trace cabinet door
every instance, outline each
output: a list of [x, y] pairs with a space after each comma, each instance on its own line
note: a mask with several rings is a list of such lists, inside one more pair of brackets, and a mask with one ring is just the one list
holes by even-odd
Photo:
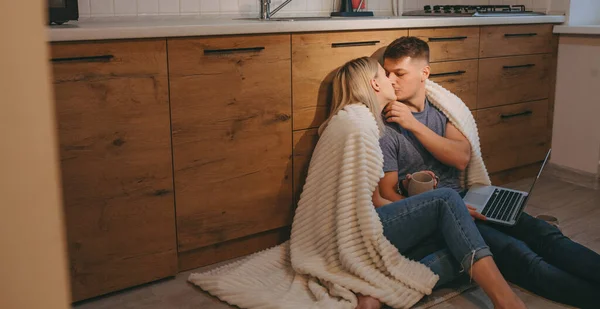
[[477, 92], [478, 70], [478, 60], [473, 60], [431, 63], [431, 70], [430, 79], [444, 87], [451, 92], [461, 98], [466, 105], [472, 110], [477, 107]]
[[479, 132], [483, 158], [489, 173], [493, 173], [541, 161], [543, 160], [549, 147], [550, 139], [547, 128], [548, 100], [537, 101], [478, 110], [477, 115], [477, 124]]
[[59, 136], [62, 179], [73, 300], [76, 301], [177, 274], [177, 268], [169, 113], [166, 48], [166, 40], [141, 40], [113, 42], [52, 44], [52, 50], [55, 94]]
[[298, 130], [318, 127], [328, 116], [331, 87], [331, 81], [336, 69], [348, 61], [356, 58], [376, 54], [382, 56], [385, 48], [395, 39], [408, 34], [407, 30], [334, 32], [320, 33], [292, 34], [292, 67], [294, 130]]
[[315, 147], [319, 138], [317, 129], [308, 129], [306, 130], [294, 131], [293, 136], [294, 149], [293, 150], [293, 169], [294, 191], [294, 203], [298, 202], [307, 177], [309, 164]]
[[168, 40], [169, 52], [171, 104], [178, 236], [179, 251], [183, 252], [289, 225], [292, 218], [291, 152], [292, 148], [291, 105], [290, 35], [254, 35], [248, 36], [198, 38], [177, 38]]

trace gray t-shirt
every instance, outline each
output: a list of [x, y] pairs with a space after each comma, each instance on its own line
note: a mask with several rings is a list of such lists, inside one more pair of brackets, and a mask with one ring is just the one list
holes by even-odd
[[[406, 175], [425, 170], [433, 171], [440, 179], [439, 188], [445, 187], [460, 191], [460, 171], [453, 167], [445, 165], [434, 157], [421, 143], [412, 132], [406, 130], [396, 123], [386, 123], [386, 130], [383, 137], [380, 139], [380, 143], [384, 157], [384, 172], [389, 172], [398, 171], [399, 181], [403, 180]], [[438, 135], [445, 136], [448, 119], [443, 113], [433, 106], [426, 100], [423, 112], [413, 112], [414, 117]]]

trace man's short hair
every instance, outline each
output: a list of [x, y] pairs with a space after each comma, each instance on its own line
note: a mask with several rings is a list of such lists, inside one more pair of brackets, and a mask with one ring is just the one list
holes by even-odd
[[424, 41], [416, 37], [408, 36], [404, 36], [406, 37], [401, 37], [392, 42], [386, 49], [384, 53], [384, 59], [400, 59], [406, 57], [410, 57], [414, 59], [425, 59], [429, 64], [429, 56], [430, 52], [428, 44]]

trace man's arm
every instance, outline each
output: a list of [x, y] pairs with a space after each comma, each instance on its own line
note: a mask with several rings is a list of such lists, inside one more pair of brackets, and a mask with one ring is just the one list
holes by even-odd
[[379, 182], [379, 189], [380, 193], [383, 198], [393, 202], [406, 198], [398, 193], [396, 188], [398, 187], [398, 171], [393, 172], [386, 172], [383, 178]]
[[446, 125], [446, 137], [440, 136], [423, 124], [414, 118], [409, 107], [402, 103], [398, 102], [394, 102], [385, 108], [385, 115], [388, 122], [395, 122], [401, 125], [405, 129], [411, 131], [426, 149], [438, 160], [446, 165], [455, 167], [460, 170], [465, 170], [470, 160], [471, 149], [470, 144], [464, 135], [453, 125], [448, 121]]
[[470, 160], [471, 152], [471, 147], [469, 142], [465, 136], [452, 124], [449, 121], [446, 126], [446, 136], [444, 137], [440, 136], [419, 121], [412, 132], [415, 136], [423, 145], [436, 159], [445, 164], [456, 168], [461, 171], [465, 170]]

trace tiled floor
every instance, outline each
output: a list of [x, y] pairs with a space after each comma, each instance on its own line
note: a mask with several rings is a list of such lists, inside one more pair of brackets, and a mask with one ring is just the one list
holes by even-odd
[[[541, 179], [527, 208], [527, 212], [534, 216], [542, 213], [553, 215], [559, 218], [561, 227], [566, 235], [600, 253], [600, 192], [567, 183], [546, 177]], [[80, 303], [73, 307], [79, 309], [157, 309], [161, 308], [178, 309], [228, 309], [235, 308], [222, 303], [185, 281], [190, 272], [185, 272], [178, 275], [173, 279], [169, 279]], [[459, 309], [493, 308], [490, 301], [480, 288], [476, 288], [431, 308], [438, 309]], [[518, 294], [525, 302], [530, 309], [546, 309], [569, 308], [515, 288]], [[533, 180], [524, 180], [508, 185], [513, 188], [527, 190]]]

